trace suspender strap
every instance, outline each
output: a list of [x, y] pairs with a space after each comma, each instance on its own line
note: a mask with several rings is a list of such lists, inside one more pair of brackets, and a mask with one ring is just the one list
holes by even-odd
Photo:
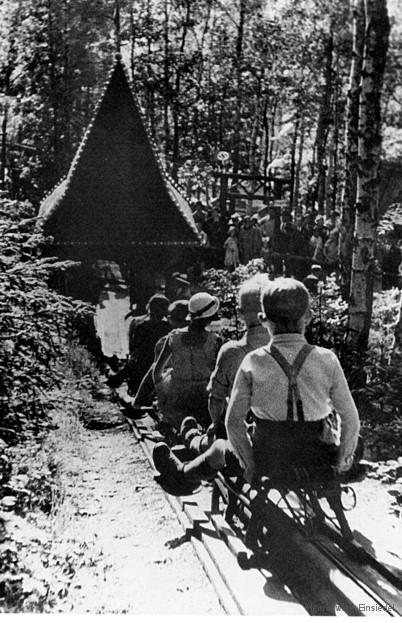
[[287, 377], [289, 382], [287, 405], [287, 421], [294, 421], [294, 411], [293, 406], [295, 401], [296, 405], [297, 420], [304, 422], [305, 420], [303, 407], [297, 383], [297, 377], [307, 357], [313, 349], [315, 347], [309, 344], [305, 344], [298, 353], [292, 365], [288, 363], [288, 362], [278, 349], [273, 345], [270, 346], [269, 352], [281, 368]]

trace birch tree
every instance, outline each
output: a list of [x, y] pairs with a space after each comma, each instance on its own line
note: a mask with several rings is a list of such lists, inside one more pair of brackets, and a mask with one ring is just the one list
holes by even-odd
[[357, 182], [358, 136], [360, 83], [362, 70], [365, 22], [364, 0], [352, 0], [352, 7], [353, 23], [352, 27], [353, 35], [353, 41], [352, 58], [347, 97], [346, 120], [345, 155], [345, 177], [341, 205], [341, 225], [340, 248], [340, 258], [343, 282], [344, 292], [349, 293], [353, 243], [353, 236]]
[[376, 235], [378, 204], [378, 173], [381, 150], [381, 93], [388, 46], [390, 27], [387, 10], [386, 0], [364, 0], [366, 28], [359, 105], [358, 173], [357, 180], [356, 206], [351, 281], [349, 317], [349, 340], [353, 347], [364, 349], [367, 345], [371, 319], [373, 292], [373, 282], [376, 248]]

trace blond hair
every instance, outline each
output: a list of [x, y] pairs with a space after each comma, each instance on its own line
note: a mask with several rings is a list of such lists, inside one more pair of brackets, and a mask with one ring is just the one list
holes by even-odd
[[257, 313], [261, 311], [261, 291], [268, 285], [269, 281], [268, 275], [265, 273], [257, 273], [252, 277], [245, 281], [240, 287], [238, 295], [240, 308], [243, 312], [248, 313], [252, 312]]

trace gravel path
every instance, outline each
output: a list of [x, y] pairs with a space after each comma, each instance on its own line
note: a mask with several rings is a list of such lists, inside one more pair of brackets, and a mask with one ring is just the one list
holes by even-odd
[[215, 593], [179, 523], [154, 479], [140, 447], [129, 432], [127, 426], [117, 428], [104, 431], [88, 431], [84, 432], [85, 456], [81, 460], [82, 477], [72, 492], [79, 510], [74, 529], [89, 543], [97, 543], [92, 555], [93, 563], [84, 565], [77, 570], [62, 609], [72, 613], [185, 614], [224, 614]]

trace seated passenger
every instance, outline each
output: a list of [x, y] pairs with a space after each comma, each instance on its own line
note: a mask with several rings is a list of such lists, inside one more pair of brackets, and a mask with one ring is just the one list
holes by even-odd
[[206, 449], [213, 442], [215, 434], [226, 438], [224, 423], [225, 412], [237, 371], [247, 353], [268, 343], [269, 336], [268, 331], [259, 323], [258, 314], [260, 310], [260, 297], [262, 288], [268, 283], [267, 275], [261, 273], [245, 281], [241, 286], [239, 292], [239, 314], [246, 326], [246, 332], [240, 340], [230, 340], [222, 346], [219, 352], [214, 371], [211, 376], [207, 389], [209, 396], [209, 413], [212, 421], [207, 434], [203, 435], [197, 427], [194, 418], [187, 418], [183, 421], [182, 434], [184, 443], [197, 453]]
[[170, 326], [166, 318], [168, 311], [169, 301], [164, 295], [154, 294], [150, 299], [147, 305], [148, 317], [137, 325], [130, 337], [129, 349], [130, 355], [131, 368], [128, 378], [128, 390], [131, 395], [135, 394], [143, 378], [153, 361], [154, 348], [158, 340], [169, 332]]
[[[360, 427], [358, 413], [339, 361], [333, 352], [325, 348], [308, 345], [304, 335], [305, 329], [311, 319], [308, 291], [302, 283], [294, 279], [281, 278], [270, 283], [262, 293], [260, 321], [273, 336], [269, 346], [250, 353], [243, 362], [237, 375], [228, 410], [226, 422], [228, 438], [235, 453], [245, 470], [246, 479], [251, 480], [254, 475], [258, 477], [271, 471], [280, 472], [292, 464], [317, 470], [324, 467], [323, 463], [334, 467], [340, 472], [348, 470], [352, 465]], [[335, 439], [331, 434], [333, 408], [338, 412], [341, 424], [340, 444], [334, 453]], [[245, 420], [250, 411], [255, 423], [252, 445], [246, 431]], [[294, 374], [299, 369], [297, 379], [290, 383], [284, 369], [292, 366]]]
[[[228, 441], [218, 440], [202, 455], [188, 463], [181, 463], [175, 456], [160, 445], [154, 448], [154, 465], [162, 464], [179, 486], [189, 483], [198, 484], [201, 480], [212, 476], [214, 472], [229, 464], [236, 470], [236, 459], [244, 470], [245, 477], [250, 482], [262, 475], [289, 469], [291, 465], [307, 467], [319, 472], [322, 467], [334, 467], [339, 473], [351, 469], [360, 427], [358, 413], [336, 354], [327, 349], [308, 345], [304, 336], [305, 328], [310, 320], [309, 295], [304, 285], [295, 279], [279, 278], [269, 284], [262, 293], [262, 311], [259, 316], [261, 324], [267, 328], [273, 337], [269, 345], [253, 351], [244, 358], [237, 373], [226, 416]], [[335, 407], [341, 422], [340, 444], [336, 447], [336, 435], [332, 433], [332, 411]], [[297, 359], [301, 365], [297, 379], [291, 385], [283, 368], [288, 364], [297, 367]], [[252, 441], [247, 433], [246, 419], [251, 413], [255, 422]]]
[[[159, 405], [162, 413], [162, 421], [166, 422], [175, 428], [179, 428], [184, 418], [191, 415], [201, 424], [207, 426], [210, 422], [208, 411], [208, 401], [207, 386], [211, 372], [214, 368], [217, 355], [221, 342], [215, 334], [206, 330], [207, 325], [211, 323], [219, 308], [219, 299], [203, 291], [192, 296], [188, 304], [190, 315], [190, 323], [188, 327], [172, 331], [165, 342], [154, 369], [154, 382]], [[164, 375], [164, 369], [169, 359], [170, 373]]]
[[169, 301], [163, 294], [155, 294], [149, 300], [147, 304], [147, 315], [139, 320], [135, 319], [131, 322], [129, 330], [129, 356], [128, 360], [121, 370], [117, 372], [114, 376], [110, 376], [107, 383], [110, 387], [117, 388], [125, 381], [127, 381], [129, 395], [135, 395], [143, 378], [153, 361], [154, 348], [158, 340], [169, 332], [171, 327], [166, 319], [168, 311]]
[[[126, 396], [119, 396], [119, 402], [124, 408], [135, 409], [145, 406], [151, 406], [154, 395], [154, 389], [153, 374], [155, 363], [157, 360], [168, 336], [164, 335], [157, 342], [154, 349], [154, 361], [143, 378], [134, 399]], [[168, 319], [171, 329], [177, 329], [187, 326], [188, 304], [188, 300], [179, 300], [172, 303], [168, 309]]]

